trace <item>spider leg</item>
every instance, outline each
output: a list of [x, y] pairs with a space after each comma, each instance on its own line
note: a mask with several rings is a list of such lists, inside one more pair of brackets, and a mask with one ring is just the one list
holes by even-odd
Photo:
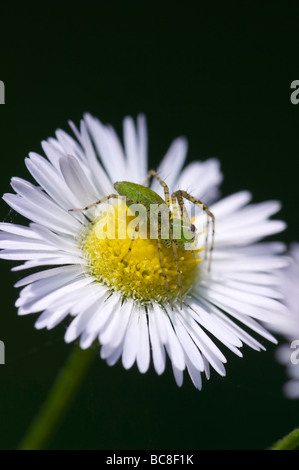
[[164, 279], [168, 297], [171, 308], [173, 311], [173, 305], [170, 290], [169, 285], [165, 271], [162, 254], [161, 246], [161, 242], [159, 238], [156, 239], [157, 243], [159, 257], [160, 265]]
[[209, 230], [209, 226], [210, 218], [207, 214], [207, 225], [206, 229], [205, 246], [205, 260], [207, 260], [207, 254], [208, 242]]
[[[178, 279], [178, 283], [180, 292], [180, 307], [182, 310], [182, 285], [181, 274], [179, 266], [178, 254], [176, 244], [173, 235], [173, 231], [170, 226], [170, 237], [175, 261]], [[152, 177], [155, 177], [159, 183], [160, 183], [164, 190], [165, 201], [169, 209], [170, 208], [171, 202], [170, 196], [169, 189], [167, 185], [159, 176], [155, 170], [150, 170], [148, 173], [147, 178], [144, 185], [148, 184]], [[159, 255], [162, 272], [164, 271], [164, 268], [162, 262], [161, 244], [159, 236], [157, 242], [158, 245]], [[172, 310], [173, 310], [172, 302], [171, 300], [169, 287], [167, 279], [165, 272], [163, 274]], [[177, 209], [176, 198], [172, 199], [174, 217], [177, 213]], [[159, 233], [161, 239], [161, 227], [159, 227]]]
[[[174, 197], [174, 195], [179, 198], [181, 197], [186, 199], [200, 207], [206, 212], [207, 216], [207, 220], [208, 222], [211, 218], [212, 222], [212, 238], [210, 247], [210, 251], [208, 268], [209, 272], [211, 267], [212, 254], [214, 246], [215, 228], [215, 218], [211, 211], [209, 209], [207, 205], [189, 194], [185, 191], [179, 190], [173, 194]], [[208, 234], [209, 228], [209, 224], [207, 221], [207, 230], [206, 241], [207, 241]]]
[[173, 219], [178, 219], [178, 207], [176, 195], [173, 193], [171, 198], [172, 202], [172, 207]]
[[[172, 204], [174, 216], [174, 218], [178, 218], [178, 213], [176, 201], [177, 201], [180, 207], [181, 216], [181, 220], [184, 221], [184, 219], [187, 223], [187, 224], [191, 226], [191, 221], [188, 213], [185, 207], [182, 196], [180, 194], [174, 193], [172, 195]], [[195, 255], [194, 250], [191, 250], [192, 256], [194, 260], [196, 260], [196, 256]]]
[[182, 292], [183, 288], [182, 285], [181, 274], [180, 270], [179, 265], [178, 253], [176, 243], [173, 237], [173, 231], [171, 227], [170, 230], [170, 234], [172, 246], [173, 253], [175, 261], [177, 274], [179, 290], [180, 294], [180, 308], [182, 311]]
[[70, 209], [68, 210], [69, 212], [74, 211], [85, 211], [92, 207], [97, 205], [108, 200], [112, 198], [119, 198], [123, 199], [123, 197], [119, 195], [115, 194], [111, 194], [111, 195], [105, 197], [85, 207], [81, 209], [76, 208], [74, 209]]
[[164, 189], [165, 201], [168, 207], [170, 207], [170, 196], [169, 189], [167, 185], [159, 176], [155, 170], [150, 170], [144, 183], [142, 184], [145, 186], [147, 186], [150, 181], [152, 177], [155, 177], [160, 184], [163, 188]]
[[[179, 191], [177, 191], [172, 194], [172, 200], [173, 206], [175, 203], [175, 201], [176, 199], [180, 208], [180, 213], [181, 221], [184, 222], [186, 222], [191, 228], [191, 221], [188, 213], [185, 207], [185, 206], [182, 195], [181, 195]], [[177, 217], [177, 210], [178, 209], [174, 210], [175, 217]]]
[[[178, 192], [172, 193], [172, 206], [174, 217], [174, 219], [178, 219], [178, 204], [180, 208], [180, 221], [186, 221], [191, 227], [191, 222], [188, 214], [185, 207], [182, 196]], [[180, 307], [182, 310], [182, 293], [183, 289], [182, 285], [181, 274], [179, 266], [179, 262], [177, 248], [173, 235], [173, 230], [170, 231], [173, 252], [176, 265], [178, 281], [180, 292]], [[191, 250], [194, 261], [196, 260], [195, 254], [193, 250]]]
[[124, 260], [129, 254], [132, 250], [132, 246], [135, 239], [136, 234], [137, 230], [138, 227], [139, 229], [139, 224], [136, 225], [136, 226], [133, 234], [131, 240], [127, 253], [125, 254], [121, 260], [122, 263]]
[[[152, 177], [155, 177], [160, 184], [163, 188], [164, 192], [165, 201], [169, 209], [170, 209], [171, 202], [169, 189], [167, 185], [159, 176], [155, 170], [149, 170], [146, 181], [145, 180], [144, 185], [147, 185], [150, 181]], [[158, 229], [159, 237], [158, 235], [157, 243], [159, 255], [160, 263], [165, 282], [166, 287], [170, 303], [172, 309], [173, 311], [173, 306], [169, 286], [163, 264], [161, 248], [161, 226], [159, 225]], [[182, 310], [182, 287], [181, 274], [179, 269], [177, 247], [176, 249], [175, 241], [173, 237], [173, 232], [170, 226], [170, 235], [176, 266], [177, 271], [178, 275], [178, 281], [180, 292], [180, 305]], [[175, 211], [176, 209], [176, 199], [175, 201]]]

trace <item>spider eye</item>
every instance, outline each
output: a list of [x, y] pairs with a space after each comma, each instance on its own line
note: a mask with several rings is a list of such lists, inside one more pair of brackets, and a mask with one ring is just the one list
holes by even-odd
[[194, 233], [196, 230], [196, 229], [195, 225], [191, 224], [190, 230], [192, 230], [190, 231]]

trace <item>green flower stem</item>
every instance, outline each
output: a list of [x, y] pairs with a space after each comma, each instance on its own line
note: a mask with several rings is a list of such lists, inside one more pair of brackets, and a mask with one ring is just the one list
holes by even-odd
[[274, 445], [269, 448], [269, 450], [293, 450], [299, 447], [299, 428], [297, 428], [286, 436], [280, 440], [275, 443]]
[[76, 345], [72, 351], [64, 367], [59, 374], [46, 400], [37, 416], [33, 422], [23, 440], [18, 447], [19, 450], [38, 450], [45, 449], [53, 434], [61, 422], [65, 414], [76, 394], [83, 378], [92, 359], [95, 355], [95, 351], [92, 347], [85, 351]]

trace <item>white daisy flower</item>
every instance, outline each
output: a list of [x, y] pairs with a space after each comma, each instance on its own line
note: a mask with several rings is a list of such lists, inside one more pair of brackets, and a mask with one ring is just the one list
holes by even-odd
[[279, 322], [275, 326], [275, 330], [286, 338], [287, 342], [277, 349], [277, 358], [279, 362], [286, 366], [288, 376], [290, 380], [284, 385], [284, 392], [287, 397], [292, 399], [299, 398], [299, 295], [298, 291], [299, 275], [299, 243], [293, 243], [290, 248], [289, 254], [291, 258], [291, 263], [281, 272], [281, 290], [284, 296], [284, 302], [289, 311], [288, 315], [279, 318]]
[[[101, 356], [111, 366], [121, 358], [124, 368], [129, 369], [136, 362], [139, 372], [146, 373], [152, 361], [157, 374], [163, 374], [168, 354], [177, 384], [182, 386], [183, 372], [186, 368], [196, 388], [201, 389], [203, 371], [208, 379], [211, 367], [224, 377], [226, 358], [219, 345], [223, 345], [241, 357], [240, 347], [245, 344], [256, 350], [264, 349], [263, 345], [249, 333], [249, 329], [272, 342], [276, 340], [260, 323], [265, 321], [269, 323], [285, 311], [285, 306], [279, 300], [277, 271], [286, 265], [286, 260], [281, 254], [285, 247], [279, 242], [259, 242], [263, 237], [278, 233], [285, 228], [284, 222], [268, 219], [280, 209], [280, 203], [273, 201], [250, 205], [251, 193], [243, 191], [211, 204], [217, 195], [221, 177], [218, 160], [196, 161], [183, 168], [187, 150], [186, 140], [180, 137], [173, 142], [157, 170], [158, 175], [166, 182], [171, 191], [179, 189], [187, 191], [207, 204], [216, 219], [215, 244], [210, 271], [203, 253], [194, 258], [190, 251], [178, 250], [181, 279], [185, 292], [181, 309], [180, 304], [176, 266], [172, 248], [162, 245], [161, 254], [170, 289], [165, 285], [156, 240], [136, 240], [124, 263], [123, 259], [130, 245], [130, 239], [100, 239], [95, 235], [100, 217], [94, 206], [86, 211], [68, 212], [73, 208], [81, 208], [115, 192], [113, 185], [117, 181], [127, 181], [142, 184], [147, 177], [147, 130], [144, 116], [139, 116], [136, 127], [130, 116], [124, 119], [124, 146], [113, 129], [89, 115], [85, 115], [79, 130], [70, 122], [76, 140], [60, 129], [55, 136], [42, 144], [47, 159], [33, 152], [26, 160], [26, 166], [39, 186], [18, 178], [13, 178], [11, 184], [16, 194], [5, 194], [4, 199], [13, 209], [32, 221], [28, 227], [7, 223], [1, 223], [1, 257], [10, 260], [25, 260], [24, 264], [12, 269], [19, 271], [32, 268], [42, 268], [17, 282], [16, 287], [23, 287], [16, 303], [19, 315], [42, 312], [35, 324], [36, 328], [53, 328], [70, 315], [73, 319], [66, 330], [65, 341], [69, 343], [79, 338], [81, 348], [89, 348], [98, 337], [101, 348]], [[158, 182], [154, 181], [151, 188], [160, 195], [165, 194]], [[197, 214], [194, 224], [198, 227], [206, 213]], [[169, 289], [174, 298], [172, 306], [169, 300]]]

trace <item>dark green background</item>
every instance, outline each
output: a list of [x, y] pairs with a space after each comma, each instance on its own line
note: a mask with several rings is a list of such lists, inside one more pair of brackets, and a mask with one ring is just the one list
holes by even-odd
[[[289, 229], [277, 238], [288, 242], [298, 239], [298, 205], [299, 107], [290, 103], [290, 82], [299, 78], [298, 61], [298, 38], [299, 10], [295, 2], [263, 2], [263, 6], [255, 6], [250, 2], [219, 2], [208, 8], [207, 2], [155, 2], [146, 8], [146, 3], [124, 2], [66, 2], [43, 2], [43, 6], [1, 5], [1, 45], [0, 78], [6, 84], [6, 104], [0, 108], [1, 192], [8, 192], [11, 175], [29, 178], [23, 161], [29, 151], [41, 152], [40, 141], [52, 135], [59, 126], [68, 131], [67, 120], [71, 119], [78, 124], [83, 112], [88, 111], [115, 126], [120, 133], [123, 116], [144, 112], [148, 118], [150, 166], [155, 167], [174, 137], [185, 134], [190, 142], [189, 161], [216, 156], [220, 159], [224, 174], [223, 195], [246, 188], [254, 192], [254, 202], [277, 198], [284, 204], [280, 216], [288, 221]], [[267, 347], [267, 353], [257, 353], [245, 347], [243, 360], [225, 351], [228, 361], [226, 379], [213, 372], [211, 382], [205, 381], [203, 392], [196, 391], [187, 376], [181, 390], [175, 385], [170, 366], [161, 378], [152, 369], [144, 376], [135, 368], [126, 372], [119, 363], [111, 369], [97, 357], [75, 403], [51, 444], [51, 448], [95, 449], [262, 449], [299, 424], [299, 402], [286, 401], [281, 392], [285, 377], [283, 368], [273, 360], [274, 347], [262, 341]], [[65, 323], [51, 332], [34, 330], [35, 315], [18, 318], [14, 304], [18, 294], [13, 285], [21, 275], [9, 272], [10, 263], [1, 261], [1, 297], [0, 338], [6, 345], [6, 366], [0, 366], [0, 448], [12, 448], [16, 446], [42, 402], [72, 347], [64, 344]], [[18, 223], [23, 220], [1, 202], [1, 220]]]

